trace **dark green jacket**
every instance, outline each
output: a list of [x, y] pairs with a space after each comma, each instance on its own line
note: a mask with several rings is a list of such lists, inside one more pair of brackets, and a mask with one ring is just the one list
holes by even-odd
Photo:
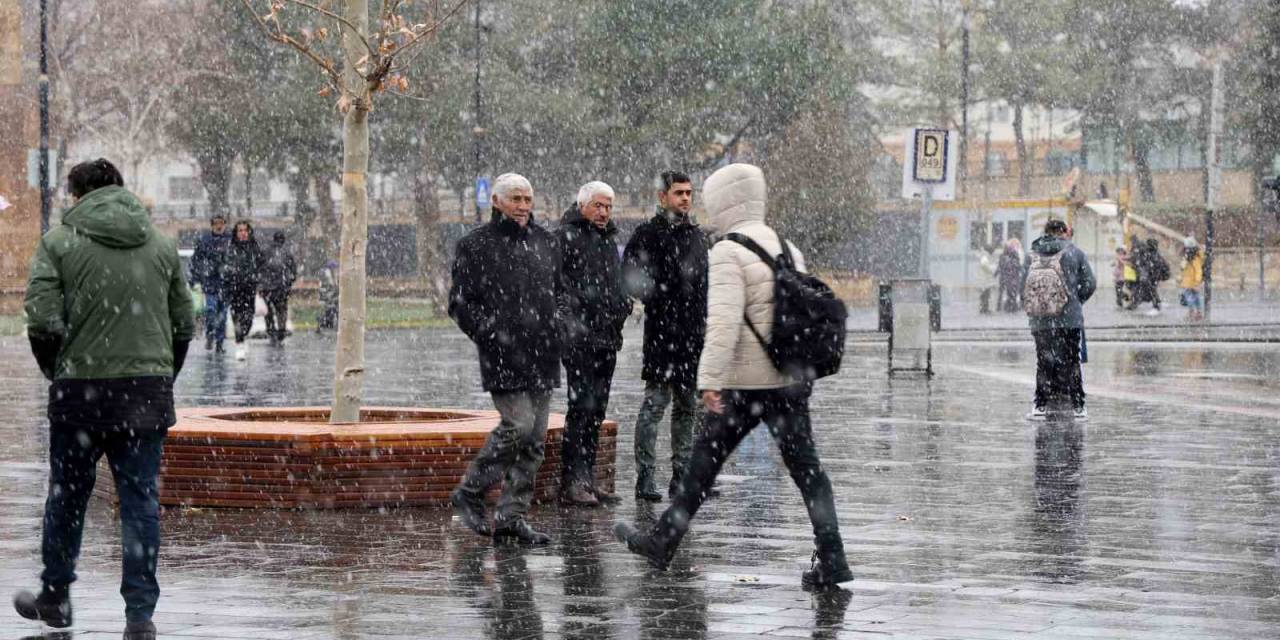
[[180, 265], [175, 241], [156, 231], [140, 201], [123, 187], [111, 186], [91, 191], [64, 215], [62, 225], [49, 231], [40, 241], [32, 265], [25, 298], [28, 332], [33, 338], [57, 339], [60, 344], [54, 375], [55, 379], [100, 379], [174, 375], [174, 341], [190, 341], [194, 327], [192, 300]]

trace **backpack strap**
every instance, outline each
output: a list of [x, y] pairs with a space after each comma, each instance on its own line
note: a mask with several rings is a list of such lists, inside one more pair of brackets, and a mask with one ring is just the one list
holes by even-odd
[[[776, 273], [779, 267], [779, 258], [784, 265], [792, 268], [793, 262], [789, 248], [785, 240], [775, 232], [782, 247], [783, 253], [776, 258], [770, 256], [766, 250], [749, 237], [738, 233], [732, 233], [726, 234], [725, 239], [739, 244], [756, 254], [772, 270]], [[743, 318], [752, 334], [756, 337], [760, 345], [768, 353], [768, 344], [761, 333], [755, 328], [753, 323], [747, 315], [744, 307]]]
[[741, 245], [754, 253], [773, 270], [776, 271], [778, 267], [778, 262], [774, 257], [769, 255], [767, 251], [752, 239], [744, 235], [737, 233], [730, 233], [725, 236], [725, 239]]

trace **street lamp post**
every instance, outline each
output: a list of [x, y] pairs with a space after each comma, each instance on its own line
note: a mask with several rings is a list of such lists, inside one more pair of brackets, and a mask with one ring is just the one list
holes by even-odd
[[39, 70], [39, 128], [38, 173], [41, 209], [41, 234], [49, 230], [51, 211], [50, 173], [49, 158], [49, 89], [47, 11], [47, 0], [40, 0], [39, 7], [40, 37]]
[[[475, 68], [473, 98], [474, 102], [473, 113], [474, 120], [472, 128], [474, 160], [473, 184], [477, 184], [483, 170], [482, 159], [482, 136], [484, 132], [481, 115], [482, 104], [481, 97], [481, 1], [476, 0], [475, 5], [474, 25], [475, 31], [474, 40]], [[483, 209], [477, 200], [476, 211], [476, 223], [483, 223]]]

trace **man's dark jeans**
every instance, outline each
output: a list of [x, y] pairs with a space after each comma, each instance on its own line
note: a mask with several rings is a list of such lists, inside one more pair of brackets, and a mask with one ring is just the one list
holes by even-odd
[[1034, 406], [1048, 409], [1055, 399], [1062, 398], [1069, 400], [1073, 409], [1084, 407], [1085, 401], [1081, 373], [1081, 345], [1082, 329], [1045, 329], [1032, 332], [1036, 346], [1037, 362], [1036, 385], [1034, 399]]
[[226, 338], [227, 300], [220, 289], [211, 288], [204, 291], [205, 319], [206, 338], [221, 342]]
[[563, 360], [567, 379], [568, 409], [566, 416], [561, 455], [564, 483], [579, 482], [594, 486], [594, 472], [601, 424], [606, 414], [616, 362], [616, 351], [605, 348], [571, 350]]
[[261, 291], [267, 308], [265, 323], [268, 336], [274, 340], [281, 341], [285, 338], [287, 333], [288, 301], [290, 290], [286, 289], [271, 289]]
[[843, 557], [843, 545], [840, 536], [831, 483], [818, 458], [811, 428], [808, 403], [811, 386], [804, 384], [784, 388], [760, 390], [725, 390], [722, 395], [725, 410], [721, 415], [707, 412], [704, 430], [696, 438], [689, 464], [669, 508], [662, 515], [654, 530], [654, 541], [673, 554], [705, 498], [723, 464], [746, 435], [763, 421], [777, 444], [792, 479], [800, 490], [812, 524], [818, 553], [824, 558]]
[[68, 586], [76, 579], [75, 568], [80, 550], [86, 507], [94, 486], [97, 462], [105, 453], [113, 474], [119, 499], [123, 564], [121, 593], [126, 603], [126, 619], [131, 622], [150, 621], [159, 596], [156, 569], [160, 540], [157, 480], [165, 430], [136, 431], [88, 429], [65, 424], [53, 424], [50, 429], [50, 479], [43, 523], [42, 554], [44, 566], [42, 581], [48, 588]]

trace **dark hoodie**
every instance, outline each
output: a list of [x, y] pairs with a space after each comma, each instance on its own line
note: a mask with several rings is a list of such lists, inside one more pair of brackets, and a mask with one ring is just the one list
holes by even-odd
[[192, 300], [181, 269], [175, 241], [155, 231], [143, 206], [124, 187], [110, 186], [91, 191], [64, 215], [62, 224], [42, 237], [32, 263], [25, 301], [28, 331], [32, 338], [58, 341], [60, 348], [52, 373], [56, 379], [107, 379], [174, 375], [174, 343], [190, 341], [194, 326]]
[[284, 232], [278, 231], [274, 233], [272, 245], [263, 252], [259, 283], [260, 288], [264, 291], [287, 291], [291, 289], [297, 277], [297, 269], [295, 260], [286, 247], [287, 238]]
[[623, 262], [624, 282], [630, 295], [643, 303], [645, 316], [642, 379], [648, 382], [668, 383], [684, 387], [695, 387], [698, 365], [703, 346], [707, 312], [709, 240], [707, 236], [691, 218], [659, 207], [656, 215], [638, 227], [632, 235], [624, 252]]
[[1096, 288], [1096, 281], [1085, 255], [1081, 250], [1066, 239], [1046, 235], [1035, 240], [1030, 247], [1034, 256], [1052, 256], [1060, 252], [1066, 252], [1060, 259], [1069, 299], [1061, 314], [1057, 316], [1028, 318], [1032, 331], [1050, 329], [1070, 329], [1083, 328], [1083, 319], [1082, 304], [1091, 298]]
[[620, 259], [616, 240], [617, 228], [611, 219], [603, 229], [584, 218], [578, 205], [574, 203], [564, 214], [556, 232], [562, 256], [562, 287], [557, 301], [566, 334], [563, 338], [566, 349], [585, 348], [620, 349], [623, 343], [622, 328], [633, 307], [623, 288]]
[[[263, 259], [262, 251], [257, 243], [252, 225], [245, 221], [239, 221], [232, 230], [230, 243], [221, 270], [223, 286], [227, 289], [256, 290], [260, 278]], [[235, 229], [242, 225], [248, 226], [249, 236], [247, 241], [237, 240]]]

